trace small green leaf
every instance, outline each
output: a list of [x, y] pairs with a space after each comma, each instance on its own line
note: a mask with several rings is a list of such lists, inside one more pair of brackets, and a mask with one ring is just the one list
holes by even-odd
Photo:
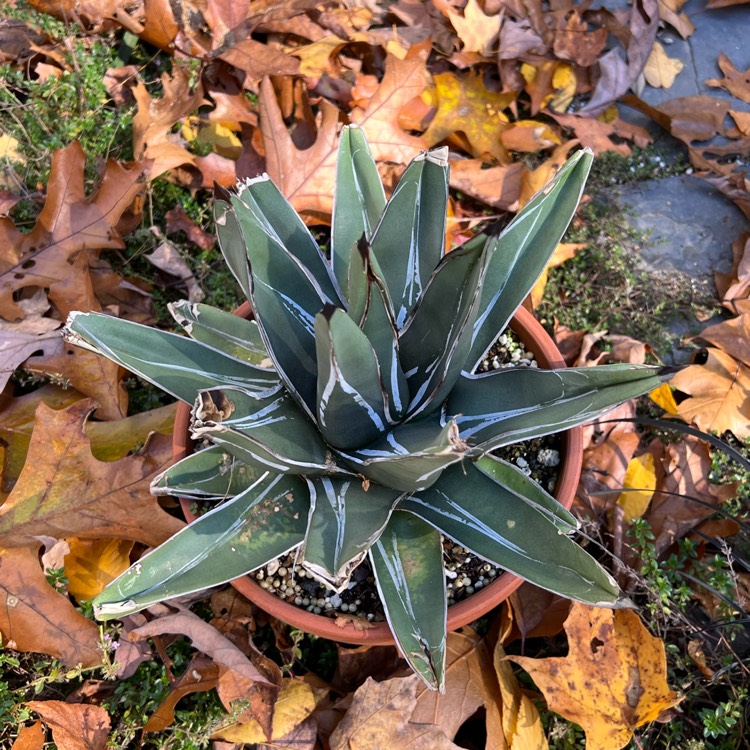
[[193, 411], [192, 435], [196, 439], [207, 438], [236, 457], [260, 469], [289, 474], [326, 473], [350, 473], [336, 465], [333, 455], [315, 427], [285, 391], [266, 398], [255, 398], [253, 394], [241, 388], [203, 390], [199, 395]]
[[500, 236], [487, 241], [488, 267], [481, 294], [480, 308], [474, 325], [471, 348], [464, 367], [468, 373], [474, 370], [535, 284], [570, 223], [581, 197], [593, 158], [591, 151], [586, 148], [573, 155], [542, 190], [521, 210]]
[[466, 454], [467, 446], [459, 439], [457, 427], [454, 420], [443, 426], [437, 416], [418, 421], [401, 424], [366, 448], [350, 452], [339, 451], [340, 455], [353, 469], [376, 482], [390, 488], [405, 491], [415, 491], [429, 486], [436, 481], [445, 467], [461, 460]]
[[250, 300], [251, 288], [251, 279], [245, 240], [235, 213], [231, 205], [231, 194], [223, 188], [217, 188], [214, 206], [214, 218], [220, 249], [227, 265], [237, 281], [247, 300]]
[[619, 588], [610, 575], [574, 541], [557, 527], [548, 514], [543, 513], [472, 465], [447, 468], [436, 483], [429, 488], [401, 500], [396, 507], [415, 514], [467, 549], [541, 587], [567, 597], [598, 606], [614, 606], [619, 598]]
[[151, 492], [155, 495], [176, 495], [185, 497], [207, 499], [225, 499], [239, 494], [256, 482], [262, 474], [247, 464], [237, 460], [220, 446], [212, 446], [188, 456], [174, 464], [168, 469], [157, 476], [151, 483]]
[[385, 208], [384, 212], [371, 240], [372, 250], [380, 266], [389, 295], [393, 303], [396, 323], [399, 328], [403, 326], [408, 315], [416, 304], [430, 275], [443, 255], [445, 241], [446, 211], [448, 191], [448, 149], [444, 147], [420, 154], [410, 163], [398, 183]]
[[331, 236], [331, 255], [334, 273], [345, 296], [349, 298], [349, 265], [352, 258], [352, 249], [362, 236], [369, 240], [386, 204], [385, 194], [377, 168], [363, 133], [357, 126], [350, 125], [343, 127], [339, 143]]
[[303, 565], [313, 576], [338, 592], [347, 587], [352, 571], [361, 563], [370, 547], [385, 527], [394, 505], [403, 493], [374, 484], [365, 489], [361, 480], [357, 478], [349, 479], [316, 477], [307, 479], [310, 489], [311, 508], [307, 531], [302, 551]]
[[198, 391], [219, 386], [241, 386], [256, 393], [267, 395], [280, 390], [281, 385], [275, 372], [240, 361], [204, 344], [185, 337], [103, 314], [74, 312], [69, 316], [64, 333], [67, 341], [104, 356], [117, 363], [179, 399], [193, 404]]
[[306, 484], [297, 477], [266, 474], [250, 488], [230, 501], [201, 516], [162, 545], [148, 553], [127, 571], [112, 582], [93, 601], [95, 616], [102, 620], [122, 617], [142, 609], [152, 604], [221, 584], [254, 570], [299, 545], [303, 541], [309, 508], [309, 499]]
[[462, 375], [448, 398], [447, 413], [456, 417], [462, 439], [472, 446], [472, 455], [478, 455], [493, 449], [522, 440], [558, 432], [590, 421], [620, 403], [649, 392], [660, 384], [660, 367], [614, 364], [605, 366], [546, 370], [518, 367], [475, 376]]
[[183, 301], [168, 304], [169, 310], [175, 320], [185, 331], [192, 338], [216, 349], [231, 357], [254, 365], [268, 367], [270, 363], [266, 349], [256, 322], [218, 309], [208, 305]]
[[447, 630], [447, 602], [443, 562], [443, 549], [439, 531], [413, 515], [395, 510], [385, 529], [369, 551], [376, 582], [388, 621], [400, 651], [409, 664], [431, 689], [441, 689], [444, 679]]
[[480, 292], [485, 269], [483, 245], [477, 244], [456, 249], [442, 259], [430, 279], [418, 304], [401, 333], [399, 341], [400, 361], [407, 378], [410, 394], [409, 419], [429, 413], [440, 407], [460, 375], [471, 343], [471, 333], [480, 298]]

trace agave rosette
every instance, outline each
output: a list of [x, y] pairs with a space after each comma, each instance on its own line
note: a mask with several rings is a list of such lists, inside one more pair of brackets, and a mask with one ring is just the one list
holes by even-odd
[[661, 382], [659, 368], [627, 365], [553, 370], [514, 368], [478, 375], [474, 371], [536, 281], [566, 229], [580, 199], [592, 158], [588, 151], [578, 151], [499, 236], [480, 235], [448, 253], [444, 252], [448, 173], [447, 149], [435, 149], [413, 159], [388, 201], [362, 131], [352, 126], [341, 132], [329, 262], [297, 213], [265, 174], [216, 197], [215, 216], [222, 253], [254, 311], [252, 322], [204, 305], [181, 302], [170, 307], [186, 337], [94, 313], [72, 313], [66, 327], [66, 339], [104, 355], [192, 406], [192, 437], [208, 439], [213, 445], [176, 463], [153, 482], [153, 492], [224, 501], [136, 563], [93, 600], [100, 619], [129, 614], [157, 602], [235, 579], [298, 547], [299, 564], [334, 591], [346, 588], [353, 570], [369, 555], [387, 618], [401, 652], [428, 685], [440, 688], [445, 670], [446, 604], [441, 535], [539, 586], [587, 603], [616, 607], [620, 591], [611, 576], [571, 538], [577, 523], [568, 511], [516, 467], [491, 455], [494, 448], [583, 424], [617, 404], [651, 390]]

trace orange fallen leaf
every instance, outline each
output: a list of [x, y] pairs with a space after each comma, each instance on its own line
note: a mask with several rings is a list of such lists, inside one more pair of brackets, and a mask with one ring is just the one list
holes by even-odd
[[750, 69], [743, 71], [738, 70], [726, 55], [721, 53], [718, 59], [718, 65], [724, 75], [724, 79], [706, 79], [706, 84], [710, 86], [723, 88], [737, 98], [745, 102], [750, 103]]
[[109, 736], [110, 724], [109, 716], [104, 708], [90, 704], [72, 704], [59, 701], [32, 701], [24, 704], [32, 711], [40, 715], [42, 719], [52, 730], [52, 734], [58, 750], [104, 750]]
[[42, 750], [45, 743], [45, 733], [41, 721], [37, 720], [34, 724], [21, 728], [10, 750]]
[[707, 327], [699, 334], [699, 338], [709, 342], [745, 365], [750, 367], [750, 314], [746, 313], [735, 318]]
[[636, 614], [629, 610], [611, 610], [575, 603], [565, 624], [569, 647], [568, 656], [539, 659], [516, 656], [508, 657], [529, 673], [544, 694], [549, 708], [581, 726], [586, 733], [587, 750], [616, 750], [625, 746], [631, 738], [634, 729], [657, 719], [662, 712], [680, 702], [680, 697], [666, 684], [666, 656], [663, 642], [649, 634]]
[[68, 581], [68, 591], [78, 602], [90, 600], [97, 595], [113, 580], [130, 566], [130, 554], [134, 541], [125, 539], [99, 539], [95, 540], [71, 538], [67, 540], [71, 551], [65, 556], [64, 568]]

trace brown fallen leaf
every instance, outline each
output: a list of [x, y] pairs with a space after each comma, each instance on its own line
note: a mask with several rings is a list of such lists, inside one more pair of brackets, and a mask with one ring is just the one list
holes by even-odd
[[74, 608], [68, 598], [55, 591], [48, 583], [39, 562], [37, 543], [29, 546], [6, 549], [0, 548], [0, 630], [2, 634], [4, 647], [23, 652], [45, 653], [58, 659], [71, 668], [79, 664], [88, 667], [100, 666], [103, 657], [98, 649], [99, 637], [98, 627]]
[[354, 693], [350, 707], [329, 740], [331, 750], [381, 750], [385, 748], [408, 748], [412, 750], [459, 750], [459, 746], [453, 743], [440, 728], [430, 725], [411, 723], [410, 718], [415, 705], [417, 688], [420, 682], [417, 674], [402, 678], [393, 678], [379, 683], [370, 678]]
[[750, 262], [750, 233], [745, 232], [732, 244], [733, 260], [733, 270], [728, 274], [716, 273], [715, 277], [718, 293], [723, 305], [735, 314], [750, 313]]
[[514, 211], [518, 210], [523, 178], [527, 170], [521, 162], [516, 162], [506, 165], [500, 165], [487, 168], [481, 159], [451, 160], [450, 171], [450, 184], [452, 188], [459, 190], [488, 205], [503, 211]]
[[590, 148], [597, 154], [610, 151], [626, 156], [631, 154], [631, 148], [626, 143], [615, 143], [610, 137], [617, 134], [616, 125], [599, 118], [595, 118], [573, 114], [563, 114], [550, 112], [550, 116], [554, 118], [563, 127], [571, 129], [582, 146]]
[[41, 716], [43, 721], [52, 729], [52, 734], [58, 750], [105, 750], [110, 731], [110, 719], [106, 710], [99, 706], [88, 704], [72, 704], [59, 701], [32, 701], [25, 704], [27, 708]]
[[685, 40], [695, 31], [695, 26], [685, 13], [680, 11], [685, 4], [687, 0], [659, 0], [659, 18], [672, 26]]
[[[692, 436], [684, 436], [680, 442], [663, 447], [663, 455], [657, 467], [657, 489], [645, 516], [655, 536], [654, 544], [657, 554], [661, 555], [674, 543], [704, 520], [713, 514], [715, 508], [736, 495], [736, 484], [715, 485], [708, 481], [712, 463], [711, 453], [707, 444]], [[658, 455], [660, 446], [651, 444], [648, 449]], [[692, 502], [690, 498], [695, 498], [698, 502]]]
[[207, 232], [195, 223], [190, 217], [182, 206], [178, 204], [172, 209], [166, 213], [167, 227], [167, 232], [170, 233], [182, 232], [187, 236], [188, 240], [199, 247], [203, 250], [208, 250], [215, 246], [216, 242], [216, 236]]
[[745, 365], [750, 367], [750, 314], [746, 313], [735, 318], [707, 327], [699, 334], [699, 338], [711, 343]]
[[132, 455], [118, 461], [100, 462], [92, 456], [90, 442], [84, 431], [85, 422], [95, 404], [86, 398], [56, 412], [41, 402], [36, 411], [36, 421], [25, 465], [12, 492], [0, 509], [0, 539], [3, 545], [15, 547], [32, 543], [37, 536], [97, 538], [110, 537], [139, 541], [154, 547], [184, 527], [182, 522], [163, 511], [148, 489], [150, 481], [171, 459], [171, 441], [161, 436], [153, 438], [141, 454]]
[[360, 646], [355, 648], [347, 647], [337, 644], [337, 650], [338, 656], [335, 674], [331, 681], [332, 687], [342, 694], [353, 692], [369, 677], [381, 681], [392, 676], [399, 668], [403, 668], [403, 662], [395, 646]]
[[594, 65], [598, 60], [606, 44], [608, 35], [607, 29], [603, 27], [591, 28], [587, 22], [575, 8], [567, 17], [561, 14], [556, 16], [556, 27], [554, 36], [553, 51], [558, 58], [571, 61], [584, 68]]
[[540, 659], [516, 656], [507, 657], [527, 671], [544, 694], [549, 708], [581, 726], [585, 730], [588, 750], [616, 750], [625, 746], [631, 738], [634, 729], [655, 720], [665, 710], [678, 704], [681, 698], [666, 685], [666, 656], [663, 642], [649, 634], [636, 614], [629, 610], [611, 610], [574, 603], [565, 625], [569, 648], [568, 656]]
[[[169, 275], [182, 280], [187, 291], [189, 301], [194, 303], [201, 302], [205, 296], [192, 270], [173, 244], [165, 239], [152, 252], [143, 256], [155, 267]], [[161, 234], [157, 227], [152, 227], [152, 232], [157, 236]]]
[[692, 365], [677, 373], [671, 381], [673, 387], [692, 397], [679, 402], [678, 409], [680, 417], [704, 431], [716, 431], [721, 433], [729, 429], [740, 441], [750, 437], [750, 401], [747, 396], [750, 391], [750, 368], [719, 349], [711, 348], [707, 350], [707, 362], [703, 365]]
[[718, 60], [718, 64], [720, 69], [724, 75], [724, 79], [708, 79], [704, 82], [710, 86], [723, 88], [735, 97], [747, 103], [750, 103], [750, 69], [743, 71], [738, 70], [724, 53], [720, 53]]
[[492, 55], [492, 45], [499, 33], [503, 18], [503, 14], [487, 15], [479, 4], [477, 0], [468, 0], [463, 9], [463, 16], [447, 8], [446, 13], [457, 34], [463, 45], [464, 52], [477, 52], [484, 55]]

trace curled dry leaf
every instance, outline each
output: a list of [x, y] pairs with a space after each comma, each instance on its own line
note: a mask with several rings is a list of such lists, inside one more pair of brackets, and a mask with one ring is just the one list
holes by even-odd
[[549, 708], [581, 726], [586, 734], [587, 750], [616, 750], [625, 746], [631, 738], [634, 729], [657, 719], [662, 712], [679, 703], [680, 697], [666, 684], [666, 656], [663, 642], [649, 634], [636, 614], [629, 610], [611, 610], [574, 603], [565, 625], [569, 648], [568, 656], [540, 659], [516, 656], [507, 657], [527, 671], [544, 694]]
[[110, 730], [110, 718], [105, 709], [99, 706], [88, 704], [72, 704], [59, 701], [32, 701], [25, 704], [31, 711], [40, 715], [42, 719], [52, 730], [52, 735], [58, 750], [105, 750]]
[[750, 367], [750, 314], [746, 313], [735, 318], [707, 327], [700, 333], [699, 338], [709, 342], [745, 365]]
[[673, 85], [677, 76], [684, 68], [684, 64], [679, 58], [669, 58], [660, 42], [655, 42], [643, 69], [643, 74], [648, 84], [653, 87], [668, 89]]
[[718, 65], [724, 75], [724, 79], [710, 79], [706, 80], [706, 84], [710, 86], [723, 88], [735, 97], [747, 103], [750, 103], [750, 69], [743, 71], [738, 70], [731, 61], [725, 54], [721, 53], [718, 59]]

